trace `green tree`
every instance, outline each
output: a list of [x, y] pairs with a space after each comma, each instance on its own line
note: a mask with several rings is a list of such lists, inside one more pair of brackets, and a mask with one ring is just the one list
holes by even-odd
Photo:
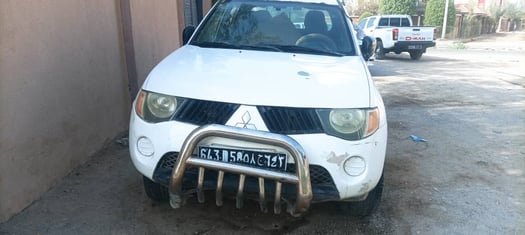
[[359, 22], [361, 22], [361, 20], [370, 16], [375, 15], [370, 12], [367, 11], [362, 14], [361, 15], [359, 18]]
[[495, 32], [496, 31], [496, 27], [499, 22], [500, 18], [504, 15], [505, 12], [503, 8], [494, 2], [493, 2], [490, 7], [490, 12], [489, 19], [492, 26], [491, 32]]
[[379, 0], [366, 0], [368, 1], [362, 0], [358, 0], [357, 4], [357, 8], [353, 10], [353, 15], [361, 15], [365, 13], [365, 12], [369, 12], [373, 14], [374, 15], [378, 14], [379, 6]]
[[413, 15], [415, 11], [415, 7], [416, 5], [414, 0], [381, 0], [379, 6], [379, 12], [382, 14], [402, 14]]
[[[442, 29], [445, 10], [444, 11], [446, 2], [442, 0], [429, 0], [426, 5], [424, 24], [430, 26], [435, 26], [440, 33]], [[454, 0], [449, 0], [449, 3], [447, 19], [447, 32], [450, 32], [454, 26], [456, 17], [454, 4]]]
[[525, 17], [525, 12], [522, 5], [518, 5], [513, 3], [509, 3], [505, 8], [503, 14], [506, 17], [511, 21], [510, 28], [508, 28], [509, 31], [520, 30], [520, 29], [521, 23], [520, 25], [521, 19]]
[[525, 16], [523, 9], [524, 8], [519, 6], [519, 5], [512, 3], [509, 4], [508, 3], [503, 12], [503, 15], [510, 19], [510, 20], [517, 21], [521, 20], [521, 18]]

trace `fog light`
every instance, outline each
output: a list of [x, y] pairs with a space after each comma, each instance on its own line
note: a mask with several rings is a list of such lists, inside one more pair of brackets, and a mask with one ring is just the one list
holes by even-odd
[[345, 160], [344, 165], [344, 169], [347, 174], [351, 176], [358, 176], [364, 173], [366, 166], [365, 160], [361, 157], [357, 156], [353, 156]]
[[139, 152], [139, 153], [145, 156], [152, 156], [154, 153], [154, 147], [151, 141], [151, 140], [146, 137], [140, 137], [137, 142], [137, 148]]

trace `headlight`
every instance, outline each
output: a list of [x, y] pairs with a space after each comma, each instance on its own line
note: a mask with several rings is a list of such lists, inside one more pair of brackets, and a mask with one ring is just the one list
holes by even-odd
[[329, 117], [330, 124], [332, 128], [338, 132], [345, 134], [351, 134], [357, 132], [362, 129], [362, 127], [365, 123], [366, 118], [365, 115], [365, 111], [360, 109], [335, 109], [330, 112]]
[[376, 107], [372, 109], [328, 109], [316, 110], [319, 116], [326, 134], [349, 140], [357, 140], [365, 138], [374, 133], [379, 127], [379, 111]]
[[175, 113], [182, 99], [175, 97], [141, 90], [137, 98], [135, 108], [137, 115], [141, 117], [144, 121], [155, 123], [170, 120]]
[[157, 117], [162, 119], [171, 117], [174, 113], [177, 106], [177, 102], [176, 98], [173, 97], [160, 94], [153, 93], [149, 93], [146, 97], [146, 101], [147, 107], [153, 116]]

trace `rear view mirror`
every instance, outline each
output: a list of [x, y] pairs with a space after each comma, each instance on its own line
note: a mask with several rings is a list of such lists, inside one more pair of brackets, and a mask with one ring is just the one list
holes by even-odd
[[368, 61], [373, 54], [375, 50], [375, 39], [369, 36], [365, 36], [362, 40], [361, 49], [361, 53], [365, 61]]
[[184, 28], [182, 35], [182, 39], [183, 45], [186, 45], [193, 34], [195, 30], [195, 27], [193, 26], [188, 26]]

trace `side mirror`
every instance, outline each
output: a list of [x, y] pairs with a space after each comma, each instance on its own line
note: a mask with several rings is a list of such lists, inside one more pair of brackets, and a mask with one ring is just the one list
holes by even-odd
[[195, 27], [193, 26], [188, 26], [184, 28], [182, 35], [182, 39], [183, 45], [186, 45], [191, 37], [195, 31]]
[[365, 61], [368, 61], [373, 54], [374, 54], [376, 42], [375, 43], [375, 39], [369, 36], [365, 36], [362, 40], [361, 48], [361, 52], [363, 57]]

